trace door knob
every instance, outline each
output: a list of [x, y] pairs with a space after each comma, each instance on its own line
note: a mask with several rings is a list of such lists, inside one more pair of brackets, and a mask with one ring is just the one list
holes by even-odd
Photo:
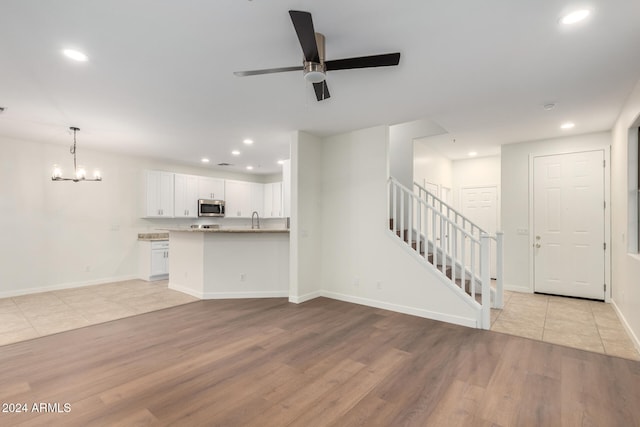
[[535, 246], [535, 248], [539, 248], [542, 246], [538, 243], [536, 243]]

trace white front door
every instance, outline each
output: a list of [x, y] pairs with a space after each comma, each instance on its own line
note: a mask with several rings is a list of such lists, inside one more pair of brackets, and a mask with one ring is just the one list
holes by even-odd
[[[497, 198], [497, 187], [493, 186], [487, 186], [485, 187], [471, 187], [463, 188], [461, 193], [462, 205], [462, 214], [490, 235], [495, 235], [498, 223]], [[492, 278], [496, 278], [496, 245], [494, 240], [491, 240], [490, 261], [490, 274]]]
[[604, 152], [600, 150], [538, 157], [533, 158], [533, 210], [534, 292], [604, 300], [605, 266]]

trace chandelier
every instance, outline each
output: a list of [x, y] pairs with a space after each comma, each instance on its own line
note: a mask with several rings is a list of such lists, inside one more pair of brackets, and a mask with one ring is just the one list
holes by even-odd
[[77, 165], [76, 152], [76, 134], [80, 129], [76, 127], [69, 127], [73, 132], [73, 144], [70, 149], [70, 153], [73, 155], [74, 171], [74, 177], [62, 177], [62, 171], [58, 165], [54, 165], [52, 175], [52, 181], [71, 181], [75, 182], [84, 181], [103, 181], [99, 170], [96, 169], [94, 172], [94, 176], [91, 180], [86, 178], [86, 171], [84, 167]]

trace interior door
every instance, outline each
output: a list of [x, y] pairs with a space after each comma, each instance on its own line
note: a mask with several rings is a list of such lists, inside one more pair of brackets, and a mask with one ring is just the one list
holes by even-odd
[[[462, 206], [462, 214], [478, 226], [491, 235], [495, 235], [498, 225], [498, 206], [497, 187], [493, 186], [487, 186], [485, 187], [471, 187], [463, 188], [461, 192]], [[491, 239], [490, 258], [490, 277], [497, 278], [496, 270], [497, 250], [495, 241]]]
[[583, 152], [535, 157], [533, 161], [533, 172], [534, 288], [536, 292], [604, 300], [605, 267], [604, 152], [600, 150]]

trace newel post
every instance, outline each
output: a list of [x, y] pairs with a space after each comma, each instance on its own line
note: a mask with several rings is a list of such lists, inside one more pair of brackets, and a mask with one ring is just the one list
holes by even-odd
[[481, 286], [482, 292], [481, 296], [482, 314], [482, 329], [490, 329], [490, 308], [491, 304], [490, 299], [490, 246], [491, 238], [487, 233], [482, 233], [480, 237], [481, 244], [480, 253], [480, 266]]

